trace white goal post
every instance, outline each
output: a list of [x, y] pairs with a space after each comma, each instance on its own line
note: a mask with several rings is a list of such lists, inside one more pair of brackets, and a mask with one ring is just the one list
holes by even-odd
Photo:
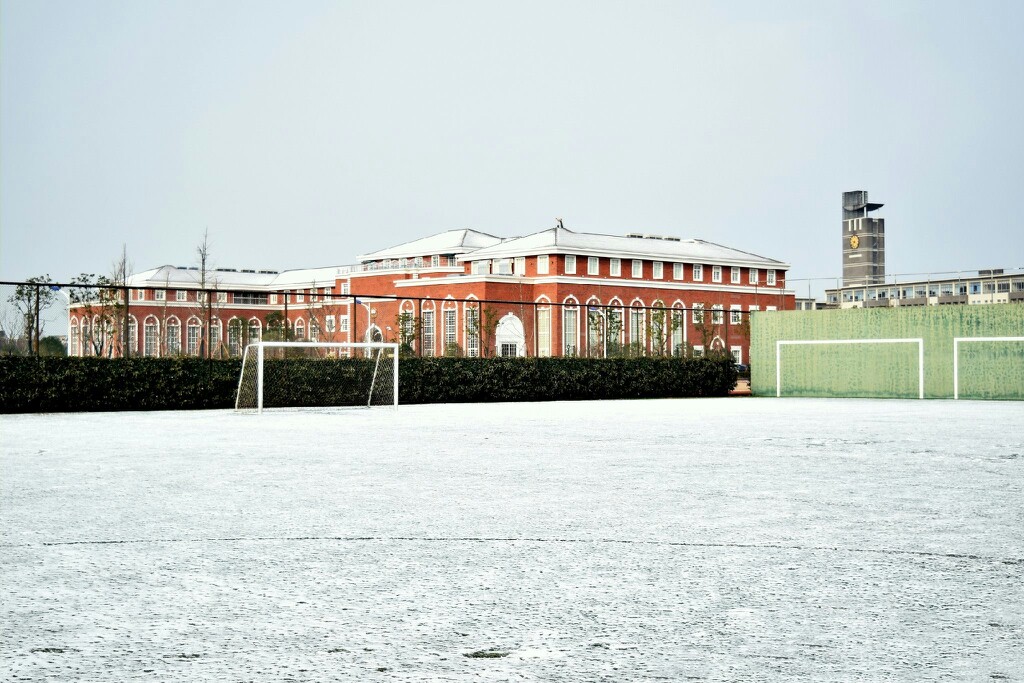
[[900, 338], [898, 339], [852, 339], [830, 340], [777, 340], [776, 345], [776, 396], [781, 398], [781, 379], [782, 375], [781, 350], [783, 345], [823, 345], [846, 344], [871, 344], [916, 343], [918, 347], [918, 398], [924, 399], [924, 338]]
[[954, 400], [959, 400], [959, 346], [961, 343], [974, 342], [1024, 342], [1024, 336], [991, 336], [987, 337], [953, 337], [953, 366]]
[[245, 348], [236, 396], [235, 411], [252, 410], [262, 414], [264, 407], [315, 407], [388, 405], [398, 408], [398, 379], [399, 345], [395, 343], [291, 342], [271, 342], [252, 343]]

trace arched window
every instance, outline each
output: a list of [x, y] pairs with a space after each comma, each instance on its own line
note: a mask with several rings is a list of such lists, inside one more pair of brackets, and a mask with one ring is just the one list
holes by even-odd
[[124, 355], [135, 355], [138, 351], [138, 323], [135, 317], [129, 314], [128, 333], [128, 353]]
[[[479, 304], [474, 301], [469, 301], [463, 304], [464, 310], [466, 355], [469, 357], [476, 357], [480, 356], [481, 327], [481, 310]], [[472, 295], [470, 299], [476, 299]]]
[[302, 318], [298, 318], [294, 324], [294, 335], [296, 341], [305, 341], [305, 323]]
[[562, 312], [562, 355], [570, 357], [579, 355], [580, 351], [579, 346], [579, 310], [578, 301], [573, 297], [568, 297], [563, 301]]
[[228, 321], [228, 351], [231, 356], [241, 356], [244, 331], [244, 327], [243, 322], [240, 318], [234, 317]]
[[260, 320], [254, 317], [249, 320], [248, 331], [248, 338], [247, 343], [251, 344], [260, 342], [262, 337], [262, 325]]
[[220, 319], [215, 318], [210, 322], [209, 331], [209, 349], [210, 357], [214, 357], [218, 358], [222, 356], [222, 328]]
[[629, 350], [631, 355], [643, 355], [645, 350], [645, 336], [646, 314], [643, 301], [639, 299], [634, 299], [630, 306], [629, 319], [629, 342], [630, 346]]
[[536, 302], [536, 321], [537, 329], [536, 333], [537, 344], [537, 348], [536, 352], [538, 357], [547, 357], [551, 355], [551, 311], [550, 300], [546, 297], [541, 296]]
[[435, 341], [435, 305], [432, 301], [425, 301], [422, 305], [421, 320], [422, 352], [424, 356], [433, 356], [436, 354]]
[[71, 318], [69, 326], [69, 356], [77, 356], [82, 355], [80, 346], [81, 342], [80, 335], [80, 331], [77, 318]]
[[177, 317], [172, 316], [165, 322], [165, 354], [168, 356], [178, 356], [181, 352], [181, 327], [180, 322]]
[[187, 336], [186, 353], [191, 356], [198, 356], [200, 352], [201, 332], [201, 324], [197, 317], [193, 317], [188, 320], [187, 327]]
[[144, 322], [144, 345], [143, 350], [145, 356], [159, 356], [159, 328], [157, 319], [153, 316], [148, 316]]

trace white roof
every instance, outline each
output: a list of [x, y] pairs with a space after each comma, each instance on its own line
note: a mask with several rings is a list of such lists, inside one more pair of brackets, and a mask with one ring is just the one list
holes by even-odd
[[[333, 286], [337, 277], [351, 268], [350, 266], [332, 266], [317, 268], [288, 270], [283, 272], [227, 269], [209, 269], [206, 275], [206, 287], [213, 289], [234, 287], [251, 288], [282, 289], [317, 286]], [[127, 283], [131, 287], [140, 287], [144, 286], [165, 287], [198, 288], [200, 284], [200, 270], [196, 267], [178, 267], [167, 265], [133, 274], [129, 277]]]
[[501, 243], [503, 239], [492, 235], [471, 229], [451, 230], [374, 252], [363, 254], [358, 257], [361, 262], [372, 261], [383, 259], [408, 258], [429, 255], [462, 254]]
[[590, 233], [574, 232], [563, 227], [556, 227], [522, 237], [510, 239], [493, 246], [479, 249], [460, 258], [465, 261], [485, 259], [506, 258], [539, 254], [567, 254], [671, 261], [678, 262], [741, 265], [781, 269], [788, 269], [789, 265], [776, 260], [699, 239], [689, 239], [616, 236]]

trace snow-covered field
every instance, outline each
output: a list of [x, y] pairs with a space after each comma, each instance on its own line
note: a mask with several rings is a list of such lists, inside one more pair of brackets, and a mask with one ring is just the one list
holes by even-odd
[[200, 412], [0, 416], [0, 676], [15, 680], [637, 681], [642, 680], [1024, 680], [1024, 405], [1010, 402], [725, 399], [528, 404], [404, 406], [397, 410], [253, 414]]

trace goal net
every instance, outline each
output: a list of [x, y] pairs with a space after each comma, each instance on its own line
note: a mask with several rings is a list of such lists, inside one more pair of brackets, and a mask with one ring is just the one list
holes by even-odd
[[291, 407], [349, 407], [398, 406], [398, 345], [393, 343], [263, 342], [248, 345], [245, 349], [236, 397], [236, 411], [253, 410], [261, 413], [264, 408]]

